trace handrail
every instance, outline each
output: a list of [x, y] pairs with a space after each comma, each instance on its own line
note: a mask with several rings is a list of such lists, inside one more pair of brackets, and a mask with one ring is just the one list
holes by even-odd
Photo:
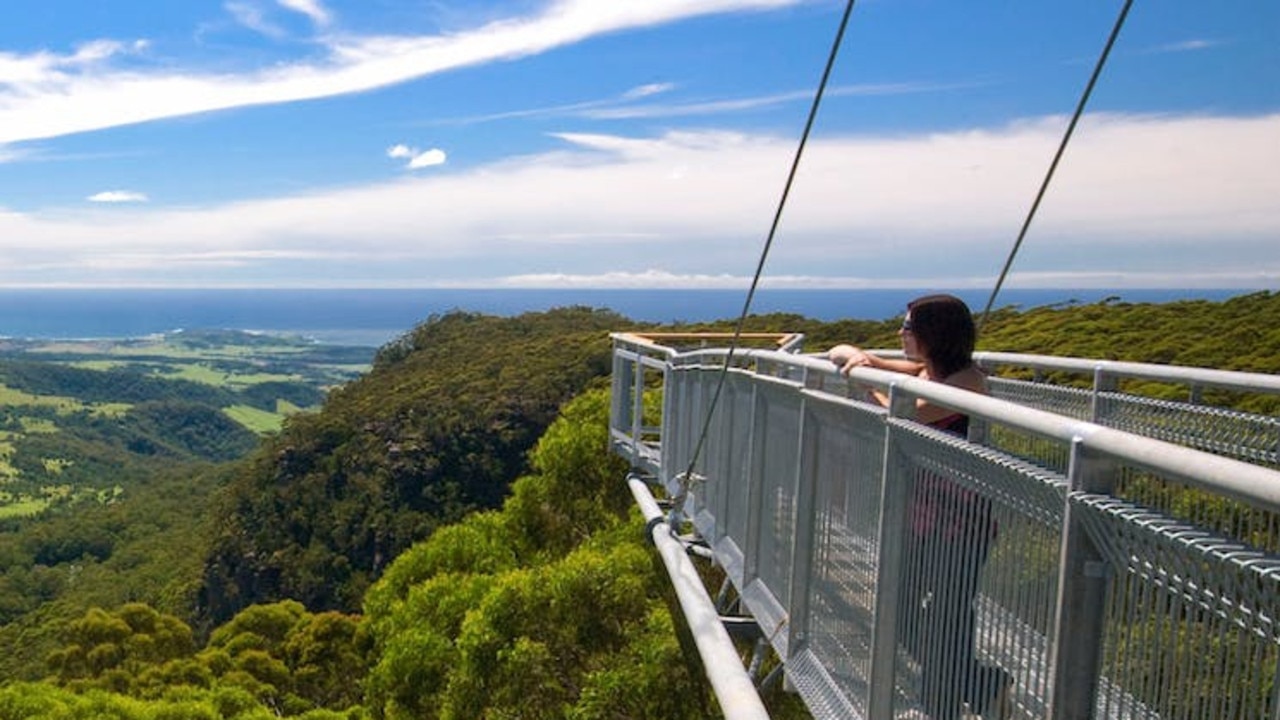
[[[1160, 440], [1139, 437], [1089, 422], [1064, 418], [1055, 414], [923, 379], [866, 367], [858, 367], [849, 372], [848, 379], [887, 392], [900, 392], [977, 417], [992, 420], [1048, 438], [1079, 445], [1210, 491], [1224, 494], [1263, 509], [1280, 512], [1280, 484], [1275, 471], [1247, 463], [1192, 450]], [[799, 357], [769, 351], [749, 350], [739, 352], [743, 360], [782, 362], [789, 363], [823, 375], [840, 376], [829, 361], [809, 356]], [[689, 354], [705, 359], [716, 357], [716, 351], [706, 350]], [[1159, 379], [1157, 373], [1136, 366], [1132, 371], [1145, 371], [1148, 378]], [[1275, 388], [1280, 392], [1280, 377], [1259, 376], [1276, 382]], [[1195, 375], [1188, 372], [1173, 372], [1168, 377]], [[1238, 383], [1240, 378], [1229, 378], [1222, 382]], [[1064, 369], [1077, 364], [1061, 363]]]
[[772, 341], [778, 350], [791, 352], [795, 350], [803, 343], [804, 337], [803, 333], [746, 332], [742, 333], [720, 332], [671, 332], [628, 331], [611, 333], [611, 337], [615, 339], [667, 350], [673, 353], [678, 351], [670, 346], [673, 341], [684, 340], [695, 340], [704, 347], [709, 341], [720, 340]]
[[[1268, 394], [1280, 394], [1280, 375], [1184, 366], [1091, 358], [1083, 358], [991, 351], [977, 351], [973, 353], [974, 362], [983, 368], [990, 369], [1005, 366], [1052, 372], [1068, 372], [1094, 376], [1100, 375], [1116, 379], [1138, 379]], [[903, 357], [902, 351], [894, 349], [877, 349], [867, 351], [890, 359]]]
[[[1089, 422], [1069, 419], [1062, 416], [903, 374], [858, 366], [847, 375], [850, 381], [887, 392], [896, 391], [971, 415], [1065, 442], [1079, 442], [1085, 447], [1113, 454], [1118, 458], [1153, 471], [1175, 477], [1210, 491], [1227, 493], [1235, 498], [1269, 510], [1280, 511], [1280, 485], [1274, 484], [1275, 472], [1251, 464], [1194, 451], [1160, 440], [1141, 438]], [[754, 362], [786, 363], [822, 375], [838, 378], [840, 374], [829, 361], [813, 356], [802, 356], [758, 349], [746, 349], [735, 352], [736, 360], [743, 363]], [[699, 349], [678, 356], [704, 362], [721, 361], [728, 356], [724, 349]], [[1135, 371], [1145, 371], [1144, 377], [1162, 379], [1156, 372], [1139, 367]], [[1061, 369], [1085, 367], [1079, 363], [1060, 363]], [[1201, 377], [1192, 373], [1174, 372], [1166, 377], [1190, 376]], [[1238, 387], [1239, 377], [1222, 380]], [[1274, 376], [1261, 377], [1280, 382]]]
[[974, 362], [984, 367], [1007, 365], [1050, 371], [1063, 371], [1093, 374], [1097, 373], [1118, 378], [1128, 378], [1181, 383], [1234, 390], [1273, 394], [1280, 394], [1280, 376], [1260, 373], [1100, 359], [1070, 358], [1015, 353], [980, 351], [974, 353]]

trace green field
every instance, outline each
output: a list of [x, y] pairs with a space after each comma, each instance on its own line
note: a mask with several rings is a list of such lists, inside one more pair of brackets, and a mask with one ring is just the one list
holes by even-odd
[[143, 461], [158, 454], [214, 452], [199, 445], [202, 433], [191, 431], [192, 423], [210, 423], [209, 415], [182, 419], [201, 406], [257, 436], [278, 432], [288, 416], [317, 410], [327, 391], [367, 372], [374, 348], [320, 345], [301, 338], [222, 331], [189, 331], [132, 339], [71, 341], [4, 340], [0, 357], [0, 517], [30, 516], [61, 499], [84, 492], [111, 493], [110, 488], [69, 486], [97, 477], [80, 454], [97, 442], [117, 445], [116, 451], [94, 452], [91, 457], [137, 454]]

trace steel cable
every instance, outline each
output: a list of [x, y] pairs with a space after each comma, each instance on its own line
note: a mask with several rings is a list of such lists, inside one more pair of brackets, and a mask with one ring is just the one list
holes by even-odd
[[809, 136], [813, 126], [856, 0], [848, 0], [815, 95], [763, 248], [732, 337], [728, 348], [728, 352], [706, 414], [700, 434], [684, 476], [687, 480], [693, 477], [694, 469], [703, 448], [721, 393], [728, 370], [731, 365], [761, 276], [772, 245]]
[[1078, 102], [1072, 117], [1009, 254], [978, 322], [979, 330], [984, 326], [997, 296], [1017, 255], [1044, 196], [1092, 92], [1128, 14], [1133, 0], [1126, 0], [1120, 12], [1088, 82]]

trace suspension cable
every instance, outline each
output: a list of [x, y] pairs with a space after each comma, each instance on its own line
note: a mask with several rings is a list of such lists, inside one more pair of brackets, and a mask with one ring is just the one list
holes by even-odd
[[832, 45], [822, 76], [815, 95], [765, 242], [739, 316], [717, 384], [706, 413], [701, 431], [684, 476], [687, 480], [693, 477], [694, 469], [708, 435], [712, 418], [718, 403], [728, 370], [733, 360], [749, 310], [773, 242], [810, 133], [812, 128], [856, 0], [848, 0]]
[[1056, 170], [1085, 107], [1129, 12], [1133, 0], [1125, 0], [1106, 43], [1096, 63], [1091, 76], [1079, 100], [1069, 124], [1031, 206], [985, 306], [978, 324], [979, 329], [985, 324], [997, 296], [1003, 284]]

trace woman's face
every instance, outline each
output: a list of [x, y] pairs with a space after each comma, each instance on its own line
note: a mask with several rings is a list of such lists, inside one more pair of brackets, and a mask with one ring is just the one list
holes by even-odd
[[924, 356], [923, 351], [917, 338], [912, 329], [912, 321], [910, 311], [905, 315], [899, 334], [905, 355], [908, 359], [917, 360], [922, 360]]

